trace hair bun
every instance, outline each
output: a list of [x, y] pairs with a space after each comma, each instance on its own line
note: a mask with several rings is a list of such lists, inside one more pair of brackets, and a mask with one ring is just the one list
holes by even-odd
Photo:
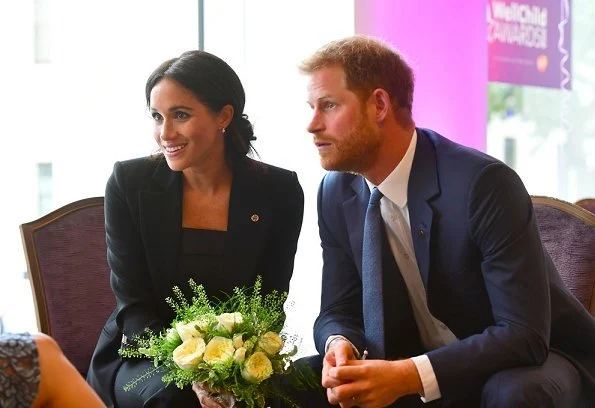
[[248, 146], [250, 142], [256, 140], [256, 138], [254, 135], [253, 125], [249, 120], [247, 114], [243, 114], [238, 121], [238, 130], [244, 141], [245, 141]]

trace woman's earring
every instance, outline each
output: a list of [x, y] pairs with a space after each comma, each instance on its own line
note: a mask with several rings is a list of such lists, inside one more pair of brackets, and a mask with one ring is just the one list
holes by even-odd
[[222, 130], [222, 134], [225, 134], [226, 130], [226, 128], [222, 128], [221, 132]]

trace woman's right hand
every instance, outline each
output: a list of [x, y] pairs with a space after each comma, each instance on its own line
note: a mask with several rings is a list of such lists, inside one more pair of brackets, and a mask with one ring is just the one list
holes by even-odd
[[214, 397], [212, 392], [208, 386], [199, 383], [195, 383], [192, 387], [193, 390], [196, 394], [203, 408], [236, 408], [236, 402], [232, 395], [222, 394], [217, 394], [216, 398]]

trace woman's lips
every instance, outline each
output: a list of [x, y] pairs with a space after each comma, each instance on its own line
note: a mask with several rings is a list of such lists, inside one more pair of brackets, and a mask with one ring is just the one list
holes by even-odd
[[170, 157], [174, 157], [180, 154], [187, 145], [188, 144], [180, 144], [176, 145], [162, 146], [162, 150], [165, 156]]

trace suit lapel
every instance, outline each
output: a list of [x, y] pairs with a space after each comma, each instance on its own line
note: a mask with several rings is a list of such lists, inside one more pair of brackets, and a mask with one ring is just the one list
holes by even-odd
[[181, 235], [182, 211], [182, 182], [181, 173], [171, 171], [164, 160], [158, 166], [153, 175], [153, 183], [150, 188], [139, 193], [140, 222], [143, 238], [145, 243], [148, 265], [155, 281], [160, 283], [163, 290], [162, 295], [169, 296], [174, 282], [174, 278], [177, 272], [178, 258]]
[[[425, 131], [417, 128], [417, 145], [408, 184], [408, 205], [412, 237], [413, 243], [420, 272], [426, 288], [428, 281], [430, 262], [430, 239], [434, 212], [429, 202], [439, 191], [435, 150]], [[370, 193], [364, 178], [358, 175], [350, 184], [355, 194], [343, 202], [344, 213], [346, 218], [349, 240], [356, 265], [361, 277], [361, 270], [363, 239], [363, 227], [365, 219], [365, 214]]]
[[266, 240], [273, 216], [270, 199], [263, 188], [264, 170], [255, 163], [245, 160], [235, 168], [229, 206], [228, 231], [225, 248], [224, 271], [230, 277], [236, 275], [249, 279], [249, 284], [253, 283], [254, 277], [245, 275], [247, 271], [259, 272], [256, 268], [257, 261], [262, 257], [262, 251], [266, 244]]
[[439, 193], [436, 159], [436, 154], [433, 145], [424, 131], [417, 128], [417, 145], [408, 184], [408, 205], [412, 238], [417, 261], [424, 284], [427, 290], [430, 262], [430, 241], [433, 215], [433, 210], [429, 203], [430, 199]]
[[361, 277], [362, 254], [363, 244], [363, 229], [365, 220], [365, 216], [370, 194], [369, 189], [363, 177], [359, 176], [352, 181], [351, 186], [355, 194], [344, 202], [343, 206], [348, 232], [349, 239], [356, 266]]

